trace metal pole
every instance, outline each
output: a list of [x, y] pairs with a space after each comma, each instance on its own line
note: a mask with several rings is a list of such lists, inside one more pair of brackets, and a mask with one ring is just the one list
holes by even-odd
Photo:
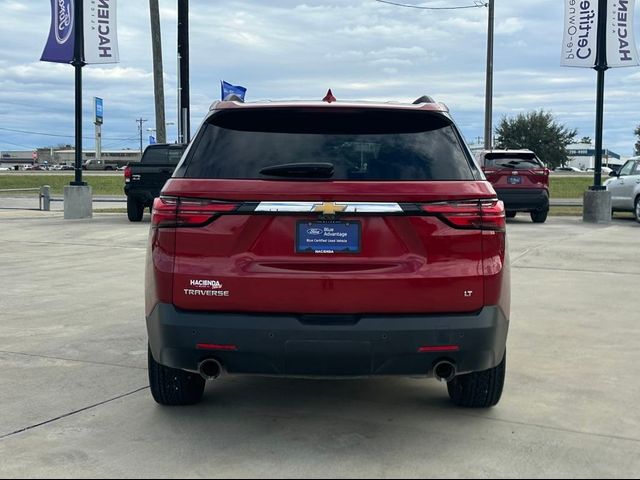
[[189, 42], [189, 0], [178, 0], [178, 49], [180, 84], [180, 109], [178, 113], [179, 122], [182, 123], [181, 130], [183, 143], [189, 143], [190, 139], [190, 95]]
[[598, 49], [595, 69], [597, 72], [597, 95], [596, 104], [595, 163], [594, 185], [589, 189], [594, 190], [606, 190], [602, 185], [603, 136], [604, 120], [604, 102], [605, 80], [605, 73], [608, 68], [607, 63], [607, 47], [606, 43], [607, 31], [607, 15], [608, 9], [607, 0], [599, 0], [598, 30], [597, 41]]
[[493, 79], [494, 57], [494, 37], [495, 9], [494, 0], [489, 0], [488, 5], [488, 31], [487, 50], [486, 83], [485, 106], [485, 120], [484, 149], [491, 150], [493, 143], [492, 107], [493, 101]]
[[86, 185], [82, 178], [82, 75], [82, 67], [84, 66], [83, 55], [83, 1], [76, 1], [74, 4], [74, 39], [75, 43], [74, 50], [74, 60], [72, 63], [75, 68], [75, 178], [71, 185], [78, 186]]

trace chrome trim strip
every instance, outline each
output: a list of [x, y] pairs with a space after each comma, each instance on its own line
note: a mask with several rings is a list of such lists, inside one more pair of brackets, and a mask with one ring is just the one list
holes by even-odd
[[337, 213], [402, 213], [404, 209], [397, 203], [373, 202], [282, 202], [262, 202], [256, 207], [255, 212], [278, 212], [301, 213], [322, 213], [322, 207], [328, 204], [342, 209]]

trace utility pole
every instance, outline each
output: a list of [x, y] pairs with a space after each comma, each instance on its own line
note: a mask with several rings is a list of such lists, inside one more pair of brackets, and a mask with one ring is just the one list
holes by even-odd
[[149, 120], [141, 118], [140, 118], [136, 120], [136, 121], [139, 125], [140, 147], [140, 152], [142, 155], [143, 151], [143, 123], [147, 122]]
[[494, 46], [495, 3], [494, 0], [488, 0], [488, 30], [487, 53], [486, 80], [485, 109], [485, 123], [484, 148], [489, 151], [492, 147], [493, 131], [492, 119], [493, 91]]
[[153, 63], [154, 83], [155, 111], [157, 134], [157, 139], [158, 143], [166, 143], [165, 112], [163, 73], [162, 45], [161, 36], [160, 17], [158, 0], [149, 0], [151, 24]]
[[178, 143], [190, 143], [190, 86], [189, 55], [189, 0], [178, 0], [178, 23], [177, 27], [178, 47]]

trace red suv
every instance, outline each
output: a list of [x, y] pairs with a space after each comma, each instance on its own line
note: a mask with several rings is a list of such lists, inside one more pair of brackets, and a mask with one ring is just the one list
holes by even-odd
[[544, 223], [547, 219], [549, 208], [549, 179], [550, 171], [538, 158], [535, 153], [529, 150], [493, 150], [482, 152], [479, 158], [483, 171], [496, 190], [499, 199], [504, 201], [507, 217], [514, 218], [518, 212], [529, 212], [533, 223]]
[[503, 205], [477, 166], [445, 106], [423, 97], [415, 104], [316, 102], [246, 104], [231, 100], [214, 104], [178, 167], [154, 203], [146, 274], [146, 314], [149, 339], [149, 375], [152, 394], [158, 403], [166, 405], [194, 404], [201, 399], [206, 379], [215, 379], [223, 373], [301, 377], [424, 376], [447, 382], [449, 395], [456, 405], [487, 408], [499, 402], [504, 382], [506, 342], [510, 307], [510, 281]]

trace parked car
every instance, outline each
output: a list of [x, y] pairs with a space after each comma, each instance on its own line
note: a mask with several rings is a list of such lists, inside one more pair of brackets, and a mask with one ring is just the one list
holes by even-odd
[[150, 208], [154, 200], [159, 194], [166, 181], [170, 178], [186, 147], [182, 144], [156, 144], [146, 147], [140, 162], [130, 163], [124, 168], [124, 177], [125, 181], [124, 190], [127, 197], [127, 209], [128, 219], [132, 222], [138, 222], [142, 220], [145, 208]]
[[484, 179], [445, 106], [422, 98], [414, 104], [315, 102], [215, 102], [175, 172], [154, 203], [146, 269], [146, 316], [149, 344], [149, 379], [154, 400], [163, 405], [194, 404], [201, 399], [206, 379], [214, 379], [223, 373], [302, 377], [423, 376], [446, 381], [452, 403], [468, 407], [490, 407], [498, 403], [503, 390], [510, 305], [509, 263], [506, 254], [505, 211], [491, 184]]
[[478, 159], [487, 178], [492, 184], [497, 192], [498, 198], [504, 202], [508, 219], [515, 217], [518, 212], [528, 212], [534, 223], [544, 223], [547, 219], [549, 208], [549, 170], [532, 150], [488, 150], [480, 153]]
[[611, 178], [605, 184], [612, 196], [612, 212], [617, 212], [622, 211], [629, 212], [633, 212], [637, 221], [640, 222], [640, 157], [636, 157], [629, 160], [624, 164], [619, 173], [611, 172]]
[[[615, 170], [608, 167], [604, 166], [601, 167], [601, 168], [601, 173], [604, 175], [608, 175]], [[595, 168], [588, 168], [587, 167], [586, 172], [593, 173], [595, 172]]]
[[560, 172], [579, 173], [584, 173], [584, 171], [576, 167], [566, 166], [559, 166], [561, 167], [556, 167], [553, 172]]

